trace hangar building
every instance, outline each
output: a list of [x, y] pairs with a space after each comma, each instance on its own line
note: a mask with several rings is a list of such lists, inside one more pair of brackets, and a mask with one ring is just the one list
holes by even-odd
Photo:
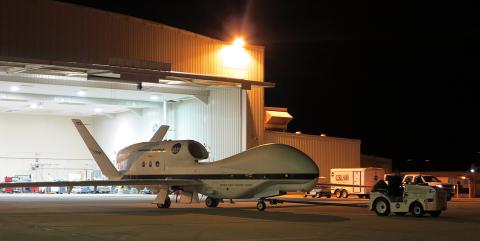
[[[210, 154], [209, 161], [216, 161], [255, 146], [277, 140], [274, 133], [265, 134], [264, 121], [264, 88], [275, 87], [272, 83], [264, 82], [264, 50], [262, 46], [249, 45], [241, 46], [199, 35], [191, 32], [136, 18], [61, 2], [36, 0], [28, 1], [5, 0], [0, 10], [0, 122], [0, 176], [30, 176], [33, 181], [88, 179], [101, 176], [91, 156], [71, 122], [72, 117], [82, 119], [112, 161], [120, 149], [135, 142], [147, 141], [159, 126], [164, 124], [171, 125], [166, 139], [194, 139], [205, 145]], [[359, 141], [353, 144], [347, 140], [341, 140], [329, 146], [336, 154], [320, 160], [328, 162], [342, 162], [345, 167], [359, 166]], [[291, 141], [297, 141], [295, 136], [286, 136]], [[344, 148], [348, 149], [348, 154], [344, 154]]]

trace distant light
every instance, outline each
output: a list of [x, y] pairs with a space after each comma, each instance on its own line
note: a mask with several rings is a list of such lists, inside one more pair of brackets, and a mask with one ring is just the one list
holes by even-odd
[[326, 137], [326, 134], [323, 133], [319, 135], [322, 137]]
[[15, 92], [19, 91], [21, 89], [17, 86], [11, 86], [10, 89], [10, 91]]
[[32, 109], [37, 109], [38, 107], [39, 106], [35, 103], [32, 103], [32, 105], [31, 103], [29, 107]]
[[299, 134], [299, 135], [303, 133], [300, 131], [296, 131], [295, 134]]
[[464, 180], [467, 178], [464, 176], [459, 177]]
[[234, 46], [239, 48], [243, 48], [245, 44], [245, 41], [241, 38], [236, 38], [233, 43]]
[[471, 173], [475, 173], [475, 169], [473, 168], [471, 168], [470, 171]]
[[100, 113], [104, 110], [101, 108], [96, 108], [93, 110], [97, 113]]
[[77, 92], [77, 95], [79, 96], [83, 96], [87, 93], [83, 90], [81, 90]]
[[155, 101], [159, 99], [157, 95], [152, 95], [151, 94], [150, 99]]

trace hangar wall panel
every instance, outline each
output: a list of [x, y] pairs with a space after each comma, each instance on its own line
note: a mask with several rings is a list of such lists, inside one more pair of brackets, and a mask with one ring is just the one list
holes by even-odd
[[310, 135], [299, 135], [291, 133], [282, 132], [266, 131], [265, 140], [268, 143], [277, 143], [290, 145], [304, 152], [317, 163], [320, 169], [320, 177], [326, 177], [328, 182], [330, 169], [335, 168], [351, 168], [360, 167], [360, 147], [361, 141], [359, 140], [339, 138], [329, 137], [325, 137]]
[[[0, 26], [4, 34], [0, 34], [0, 56], [47, 60], [51, 60], [103, 64], [108, 64], [110, 58], [136, 59], [170, 63], [173, 71], [177, 71], [242, 78], [257, 81], [264, 81], [264, 47], [247, 45], [246, 50], [250, 59], [245, 70], [228, 68], [223, 65], [221, 54], [223, 48], [230, 43], [220, 41], [179, 29], [156, 23], [122, 15], [60, 2], [36, 0], [4, 0], [0, 9]], [[248, 92], [248, 127], [247, 146], [251, 147], [263, 143], [263, 89], [258, 88]]]
[[241, 119], [241, 89], [237, 88], [211, 88], [209, 100], [207, 104], [195, 99], [185, 100], [174, 104], [175, 114], [175, 127], [176, 139], [191, 139], [196, 140], [205, 145], [210, 154], [209, 161], [217, 161], [235, 154], [241, 152], [241, 130], [242, 126]]
[[[32, 178], [37, 181], [45, 181], [55, 177], [67, 179], [69, 174], [77, 173], [83, 175], [86, 170], [98, 169], [83, 141], [74, 126], [71, 120], [74, 117], [64, 116], [38, 115], [0, 114], [0, 177], [18, 175], [28, 175], [32, 174]], [[32, 171], [32, 165], [35, 164], [35, 160], [38, 160], [39, 167]], [[83, 121], [89, 122], [92, 118], [82, 118]]]
[[163, 124], [163, 107], [159, 106], [157, 109], [149, 108], [136, 111], [132, 111], [106, 116], [99, 116], [92, 118], [90, 123], [94, 130], [93, 135], [104, 151], [113, 163], [115, 162], [118, 151], [132, 144], [139, 142], [144, 142], [149, 141], [159, 126]]

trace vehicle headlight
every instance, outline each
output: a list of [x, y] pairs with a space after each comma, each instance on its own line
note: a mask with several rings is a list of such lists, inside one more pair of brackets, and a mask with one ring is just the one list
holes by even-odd
[[443, 185], [441, 184], [437, 184], [436, 187], [441, 188], [443, 188]]

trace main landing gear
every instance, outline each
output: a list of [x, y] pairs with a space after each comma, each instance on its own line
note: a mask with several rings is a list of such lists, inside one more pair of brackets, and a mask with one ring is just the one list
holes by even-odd
[[220, 201], [219, 199], [211, 198], [212, 197], [207, 197], [205, 201], [206, 206], [212, 208], [214, 208], [218, 206]]
[[264, 201], [262, 199], [258, 201], [257, 206], [256, 206], [258, 211], [264, 211], [266, 209], [266, 205]]

